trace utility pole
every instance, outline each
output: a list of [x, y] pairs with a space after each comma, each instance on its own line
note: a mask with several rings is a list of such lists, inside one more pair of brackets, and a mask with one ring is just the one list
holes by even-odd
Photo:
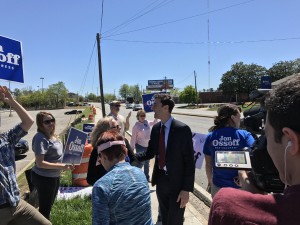
[[43, 92], [43, 83], [44, 77], [39, 78], [42, 80], [42, 94]]
[[167, 85], [166, 81], [167, 83], [166, 77], [165, 75], [164, 80], [165, 78], [164, 83], [165, 91], [167, 94]]
[[198, 109], [198, 98], [197, 85], [197, 76], [195, 70], [194, 71], [195, 84], [195, 88], [196, 94], [195, 99], [197, 106]]
[[101, 97], [100, 95], [101, 101], [102, 114], [103, 118], [106, 116], [105, 109], [104, 97], [103, 86], [102, 69], [101, 55], [100, 44], [100, 35], [101, 34], [97, 33], [96, 38], [97, 42], [98, 56], [98, 61], [99, 75], [100, 87], [100, 91]]

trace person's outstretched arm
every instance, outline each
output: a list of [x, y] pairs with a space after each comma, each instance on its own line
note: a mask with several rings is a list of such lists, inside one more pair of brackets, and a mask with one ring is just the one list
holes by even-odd
[[0, 100], [6, 103], [12, 107], [16, 112], [20, 118], [21, 120], [21, 125], [20, 125], [24, 131], [28, 132], [32, 125], [33, 125], [34, 121], [33, 119], [25, 109], [15, 100], [10, 92], [6, 86], [0, 86]]

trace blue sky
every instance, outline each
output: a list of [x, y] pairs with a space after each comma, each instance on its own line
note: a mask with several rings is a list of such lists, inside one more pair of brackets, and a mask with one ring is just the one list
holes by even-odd
[[[188, 85], [194, 85], [194, 70], [196, 71], [198, 90], [218, 87], [223, 74], [229, 70], [234, 63], [242, 61], [247, 64], [254, 63], [269, 68], [275, 63], [280, 61], [293, 60], [300, 57], [300, 46], [299, 15], [300, 1], [296, 0], [141, 0], [104, 0], [101, 36], [101, 46], [104, 93], [118, 93], [120, 86], [125, 83], [131, 85], [137, 84], [144, 89], [149, 80], [173, 79], [175, 87], [181, 90]], [[0, 2], [1, 20], [1, 30], [0, 35], [12, 38], [22, 42], [25, 74], [25, 84], [11, 83], [11, 88], [31, 88], [35, 90], [41, 87], [43, 81], [39, 78], [44, 77], [43, 84], [44, 88], [60, 81], [64, 82], [69, 91], [84, 95], [91, 92], [99, 95], [99, 82], [97, 58], [97, 49], [95, 48], [96, 34], [100, 32], [101, 22], [101, 8], [102, 0], [76, 1], [65, 0], [61, 1], [28, 0], [24, 1], [4, 1]], [[142, 15], [131, 23], [118, 30], [111, 30], [136, 15]], [[208, 18], [210, 31], [210, 44], [208, 44]], [[0, 85], [8, 85], [7, 81], [0, 80]], [[208, 56], [211, 62], [209, 73]]]

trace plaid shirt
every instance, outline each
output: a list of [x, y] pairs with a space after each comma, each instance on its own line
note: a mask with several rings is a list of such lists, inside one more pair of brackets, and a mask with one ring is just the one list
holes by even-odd
[[16, 168], [14, 146], [19, 141], [21, 137], [25, 136], [27, 133], [22, 129], [19, 124], [12, 129], [6, 132], [0, 134], [0, 205], [3, 204], [8, 203], [12, 206], [17, 206], [20, 200], [20, 191], [16, 180], [16, 176], [15, 172]]

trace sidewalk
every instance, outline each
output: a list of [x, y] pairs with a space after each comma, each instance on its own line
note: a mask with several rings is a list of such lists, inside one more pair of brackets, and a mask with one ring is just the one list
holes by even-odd
[[[192, 204], [188, 203], [185, 212], [185, 220], [184, 225], [205, 225], [207, 224], [207, 220], [202, 216], [200, 211], [195, 208]], [[216, 111], [207, 111], [204, 109], [184, 109], [174, 108], [173, 111], [174, 114], [181, 114], [193, 116], [211, 117], [212, 118], [216, 115]], [[149, 185], [150, 192], [151, 194], [152, 216], [153, 222], [157, 225], [161, 225], [162, 223], [161, 222], [157, 222], [158, 212], [158, 201], [156, 195], [156, 187], [152, 187], [150, 183]], [[200, 199], [200, 200], [209, 204], [211, 203], [211, 199], [210, 195], [207, 194], [207, 192], [195, 183], [195, 189], [194, 193], [196, 197]], [[96, 108], [96, 112], [95, 119], [96, 122], [100, 119], [102, 118], [102, 112], [100, 108]], [[154, 160], [150, 160], [150, 173], [152, 173]], [[192, 197], [194, 196], [190, 196], [190, 198]]]

